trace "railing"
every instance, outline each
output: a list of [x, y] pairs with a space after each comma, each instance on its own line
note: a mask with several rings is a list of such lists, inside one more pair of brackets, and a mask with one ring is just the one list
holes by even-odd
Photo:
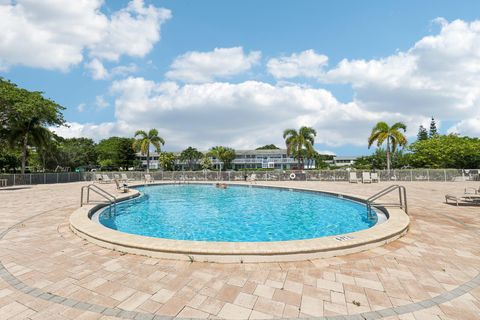
[[[401, 185], [392, 185], [378, 192], [370, 197], [366, 200], [367, 206], [367, 213], [369, 218], [371, 218], [372, 214], [371, 210], [373, 206], [384, 207], [394, 206], [403, 209], [408, 215], [408, 209], [406, 193], [406, 188]], [[387, 203], [375, 203], [374, 201], [390, 193], [396, 191], [394, 190], [398, 190], [399, 202]]]
[[[82, 186], [81, 191], [80, 207], [81, 207], [85, 204], [91, 203], [90, 202], [90, 191], [92, 191], [100, 196], [106, 200], [110, 204], [110, 208], [114, 207], [114, 212], [116, 209], [116, 197], [105, 190], [94, 184], [90, 184], [86, 186]], [[86, 189], [86, 202], [84, 202], [84, 195]]]

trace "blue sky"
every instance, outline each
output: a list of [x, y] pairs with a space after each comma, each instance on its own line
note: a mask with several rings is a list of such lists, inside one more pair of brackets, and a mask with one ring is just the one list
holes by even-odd
[[[477, 51], [479, 29], [476, 23], [480, 2], [476, 1], [273, 1], [107, 1], [89, 0], [87, 7], [58, 0], [35, 5], [19, 0], [15, 4], [0, 0], [0, 28], [8, 30], [0, 36], [0, 75], [28, 89], [44, 91], [48, 96], [66, 107], [65, 116], [72, 128], [57, 130], [64, 136], [86, 135], [97, 140], [109, 135], [131, 136], [136, 129], [158, 128], [167, 142], [165, 150], [178, 150], [191, 145], [204, 149], [217, 144], [225, 144], [240, 148], [252, 147], [266, 143], [282, 144], [281, 131], [289, 126], [312, 125], [318, 132], [316, 149], [344, 155], [367, 154], [366, 139], [370, 128], [379, 120], [407, 122], [412, 142], [419, 124], [426, 124], [430, 116], [435, 116], [442, 132], [454, 132], [476, 136], [480, 135], [475, 66], [480, 63]], [[27, 23], [21, 22], [28, 14]]]

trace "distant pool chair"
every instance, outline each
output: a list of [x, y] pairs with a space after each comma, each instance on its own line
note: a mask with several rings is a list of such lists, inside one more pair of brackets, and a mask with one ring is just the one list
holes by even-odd
[[145, 183], [151, 183], [155, 182], [155, 180], [150, 174], [146, 174], [145, 173], [144, 178]]
[[110, 183], [114, 181], [106, 174], [102, 174], [102, 179], [103, 183]]
[[374, 172], [372, 173], [371, 174], [371, 180], [372, 184], [374, 182], [378, 183], [380, 181], [379, 178], [378, 173]]
[[134, 181], [134, 179], [129, 179], [127, 175], [128, 174], [122, 173], [121, 176], [121, 181], [127, 182], [130, 181]]
[[94, 184], [95, 182], [99, 183], [103, 183], [103, 179], [101, 174], [95, 174]]
[[372, 183], [371, 173], [369, 172], [362, 172], [362, 183]]
[[352, 183], [358, 183], [359, 179], [358, 180], [357, 173], [355, 172], [350, 172], [349, 175], [349, 182]]
[[256, 183], [257, 181], [257, 179], [256, 174], [252, 174], [247, 178], [247, 182], [248, 181], [252, 183]]
[[117, 191], [119, 191], [125, 193], [129, 192], [129, 188], [127, 183], [120, 183], [119, 180], [115, 179], [114, 178], [114, 183], [115, 181]]

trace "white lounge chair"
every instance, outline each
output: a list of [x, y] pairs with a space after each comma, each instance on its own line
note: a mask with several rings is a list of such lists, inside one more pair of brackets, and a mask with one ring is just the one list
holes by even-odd
[[155, 182], [154, 178], [149, 174], [146, 174], [144, 175], [145, 179], [145, 183], [150, 183]]
[[379, 178], [378, 173], [374, 172], [372, 173], [371, 174], [371, 181], [373, 182], [377, 182], [377, 183], [379, 182]]
[[359, 179], [358, 180], [357, 173], [355, 172], [350, 172], [349, 175], [349, 182], [352, 183], [358, 183]]
[[101, 183], [103, 183], [103, 179], [101, 174], [95, 174], [95, 178], [94, 183], [96, 182]]
[[126, 183], [122, 183], [118, 181], [120, 180], [114, 179], [114, 181], [116, 185], [116, 189], [119, 191], [124, 193], [129, 192], [129, 188], [127, 184]]
[[371, 175], [370, 172], [362, 172], [362, 183], [372, 183]]
[[257, 179], [256, 174], [251, 174], [247, 179], [247, 181], [250, 181], [252, 183], [256, 183], [257, 181]]
[[449, 202], [448, 203], [449, 200], [455, 202], [458, 207], [460, 203], [467, 204], [480, 204], [480, 195], [478, 194], [470, 194], [456, 195], [449, 194], [445, 195], [445, 203], [448, 204]]
[[127, 175], [128, 174], [122, 173], [121, 176], [121, 180], [122, 180], [126, 182], [130, 181], [134, 181], [134, 179], [129, 179]]
[[102, 174], [102, 179], [103, 183], [111, 183], [112, 181], [112, 179], [106, 174]]

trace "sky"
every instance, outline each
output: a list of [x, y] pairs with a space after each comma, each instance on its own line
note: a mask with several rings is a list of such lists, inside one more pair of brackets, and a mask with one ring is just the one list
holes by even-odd
[[97, 141], [113, 135], [132, 137], [135, 131], [156, 128], [166, 142], [163, 150], [178, 151], [190, 146], [205, 150], [218, 144], [241, 149], [252, 148], [271, 143], [284, 147], [283, 129], [310, 126], [317, 130], [315, 148], [321, 152], [342, 155], [360, 155], [372, 153], [367, 147], [367, 138], [373, 126], [380, 120], [391, 124], [402, 120], [407, 126], [407, 135], [410, 142], [415, 140], [419, 125], [428, 126], [433, 115], [441, 132], [480, 137], [480, 1], [410, 0], [399, 1], [377, 0], [364, 1], [270, 0], [216, 0], [112, 1], [90, 0], [77, 1], [61, 0], [0, 0], [0, 76], [30, 90], [38, 90], [66, 108], [64, 115], [70, 127], [52, 128], [63, 137], [90, 137]]

